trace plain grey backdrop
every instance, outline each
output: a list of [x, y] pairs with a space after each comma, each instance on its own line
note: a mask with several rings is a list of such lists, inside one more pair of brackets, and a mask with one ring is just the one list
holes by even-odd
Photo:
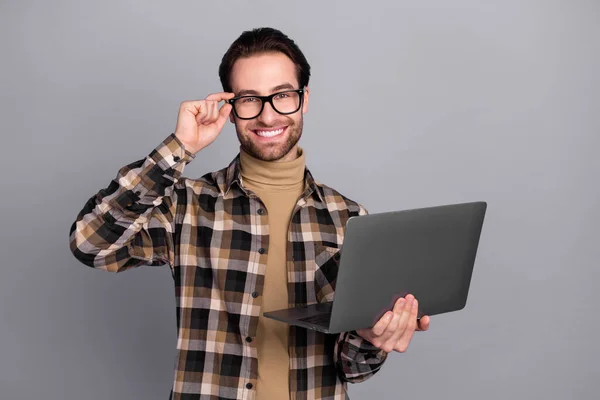
[[[226, 48], [244, 30], [266, 25], [281, 29], [297, 42], [312, 64], [311, 102], [301, 143], [314, 176], [376, 212], [484, 199], [489, 205], [467, 307], [462, 311], [433, 318], [430, 331], [416, 334], [407, 354], [393, 353], [383, 369], [368, 382], [351, 386], [352, 399], [598, 399], [600, 314], [598, 310], [600, 193], [600, 2], [596, 1], [313, 1], [0, 1], [0, 118], [1, 146], [0, 400], [166, 399], [172, 382], [176, 339], [173, 283], [168, 268], [146, 267], [116, 275], [91, 269], [75, 261], [68, 249], [68, 230], [85, 201], [112, 180], [121, 166], [143, 157], [174, 130], [179, 103], [221, 90], [216, 69]], [[234, 128], [229, 123], [220, 137], [184, 171], [193, 178], [227, 165], [239, 150]]]

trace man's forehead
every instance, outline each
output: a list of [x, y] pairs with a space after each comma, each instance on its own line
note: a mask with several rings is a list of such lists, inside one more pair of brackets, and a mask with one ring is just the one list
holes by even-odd
[[298, 82], [296, 66], [288, 57], [281, 53], [269, 53], [238, 59], [232, 68], [231, 79], [232, 89], [237, 95], [241, 92], [250, 92], [253, 94], [269, 94], [284, 89], [298, 89]]

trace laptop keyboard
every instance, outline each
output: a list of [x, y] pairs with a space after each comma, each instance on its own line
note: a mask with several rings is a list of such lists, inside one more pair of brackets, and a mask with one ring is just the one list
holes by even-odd
[[312, 316], [299, 319], [301, 321], [313, 324], [328, 326], [330, 321], [331, 314], [320, 314]]

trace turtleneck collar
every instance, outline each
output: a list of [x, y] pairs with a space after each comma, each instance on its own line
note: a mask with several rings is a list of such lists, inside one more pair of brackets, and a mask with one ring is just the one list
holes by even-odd
[[244, 180], [263, 185], [267, 185], [270, 187], [284, 187], [297, 184], [304, 181], [305, 167], [305, 158], [304, 151], [298, 146], [298, 157], [291, 161], [283, 162], [271, 162], [258, 159], [254, 157], [240, 147], [240, 169], [242, 177]]

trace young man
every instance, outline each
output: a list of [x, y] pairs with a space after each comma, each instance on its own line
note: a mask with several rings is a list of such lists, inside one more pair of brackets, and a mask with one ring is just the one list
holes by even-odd
[[[365, 208], [315, 180], [305, 165], [305, 154], [298, 144], [303, 128], [303, 114], [308, 111], [310, 67], [298, 46], [280, 31], [264, 28], [242, 33], [224, 55], [219, 71], [224, 92], [210, 95], [204, 100], [181, 102], [175, 130], [145, 158], [122, 168], [112, 183], [88, 201], [70, 230], [71, 251], [79, 261], [95, 268], [116, 272], [143, 265], [169, 265], [174, 279], [177, 308], [178, 343], [172, 399], [347, 399], [347, 383], [362, 382], [378, 371], [391, 351], [405, 352], [415, 330], [427, 330], [430, 318], [424, 316], [417, 328], [417, 301], [410, 295], [400, 301], [372, 328], [332, 336], [263, 318], [265, 311], [332, 300], [337, 272], [337, 253], [343, 244], [345, 222], [352, 216], [366, 214]], [[234, 123], [241, 146], [239, 155], [226, 168], [194, 180], [182, 177], [183, 168], [216, 139], [228, 118]]]

